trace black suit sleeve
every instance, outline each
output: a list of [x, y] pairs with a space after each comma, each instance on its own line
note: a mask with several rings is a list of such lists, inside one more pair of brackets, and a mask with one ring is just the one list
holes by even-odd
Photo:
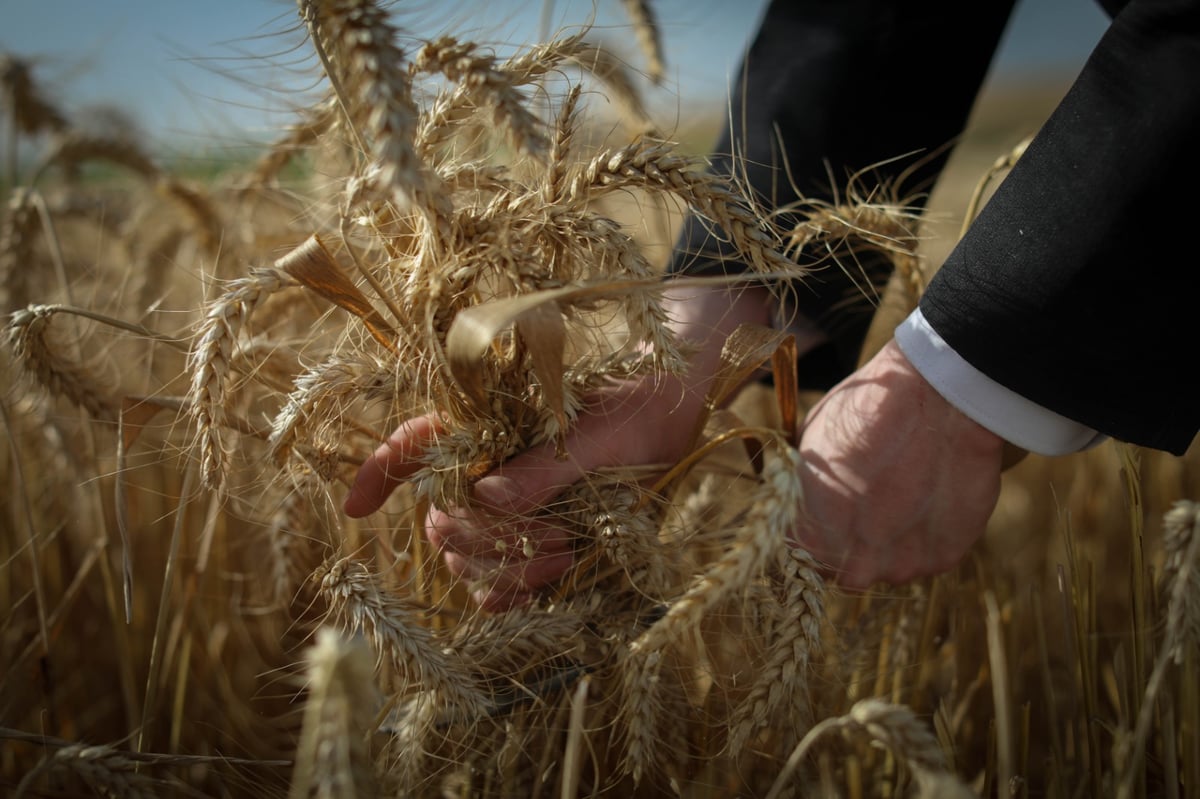
[[1131, 0], [1115, 17], [1072, 88], [931, 283], [921, 302], [922, 313], [951, 347], [982, 372], [1029, 399], [1116, 438], [1178, 454], [1185, 452], [1200, 424], [1200, 404], [1192, 389], [1197, 350], [1196, 295], [1198, 246], [1193, 234], [1198, 221], [1191, 195], [1200, 189], [1200, 3], [1193, 0]]
[[[732, 80], [728, 121], [711, 159], [713, 171], [743, 177], [766, 209], [784, 208], [802, 197], [830, 200], [843, 189], [849, 174], [880, 164], [863, 181], [864, 185], [894, 184], [919, 209], [948, 155], [951, 142], [961, 133], [1008, 19], [1014, 0], [930, 0], [916, 4], [887, 0], [774, 0], [767, 8], [758, 31]], [[823, 328], [831, 343], [805, 358], [799, 371], [805, 388], [829, 388], [854, 367], [874, 309], [864, 284], [882, 287], [892, 267], [882, 257], [843, 265], [860, 271], [856, 275], [828, 262], [796, 288], [797, 310]], [[671, 272], [743, 271], [729, 248], [702, 223], [690, 219], [683, 228]]]

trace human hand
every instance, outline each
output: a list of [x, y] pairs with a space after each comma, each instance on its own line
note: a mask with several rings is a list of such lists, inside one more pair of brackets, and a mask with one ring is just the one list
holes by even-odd
[[[578, 481], [585, 473], [609, 466], [668, 464], [683, 454], [703, 399], [685, 391], [680, 379], [659, 377], [616, 383], [590, 399], [588, 409], [564, 440], [567, 459], [558, 458], [552, 441], [518, 454], [477, 481], [472, 489], [472, 502], [463, 507], [431, 508], [425, 520], [426, 537], [440, 550], [451, 573], [470, 582], [474, 600], [487, 610], [504, 610], [527, 601], [534, 590], [558, 580], [571, 566], [573, 558], [571, 534], [551, 513], [542, 512], [562, 490]], [[438, 424], [434, 416], [422, 416], [402, 423], [360, 468], [343, 508], [350, 517], [365, 517], [379, 508], [390, 493], [423, 466], [422, 452], [437, 436]]]
[[982, 534], [999, 497], [1004, 441], [964, 415], [937, 392], [909, 362], [893, 339], [864, 366], [837, 385], [810, 411], [800, 430], [801, 475], [805, 501], [802, 524], [794, 533], [794, 541], [827, 566], [834, 581], [849, 588], [865, 588], [875, 581], [898, 583], [947, 571], [958, 563]]
[[[482, 477], [473, 487], [473, 501], [466, 507], [432, 508], [425, 521], [426, 536], [442, 553], [449, 571], [471, 583], [473, 598], [488, 610], [503, 610], [526, 601], [534, 590], [558, 580], [572, 564], [571, 534], [549, 513], [537, 513], [586, 473], [607, 467], [669, 465], [677, 461], [689, 444], [726, 337], [741, 323], [766, 323], [769, 304], [765, 290], [678, 289], [668, 294], [665, 303], [679, 338], [697, 347], [686, 376], [660, 375], [613, 383], [593, 396], [562, 444], [567, 458], [557, 458], [555, 444], [548, 443], [520, 453]], [[394, 489], [421, 468], [423, 452], [436, 437], [439, 425], [433, 415], [407, 420], [362, 464], [343, 507], [350, 517], [364, 517], [378, 509]]]

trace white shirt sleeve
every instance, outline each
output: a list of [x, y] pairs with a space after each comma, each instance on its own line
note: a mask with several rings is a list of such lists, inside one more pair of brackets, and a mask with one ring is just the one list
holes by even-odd
[[938, 392], [968, 417], [1007, 441], [1031, 452], [1049, 456], [1064, 455], [1088, 449], [1107, 440], [1107, 436], [1031, 401], [995, 381], [974, 367], [948, 345], [917, 309], [894, 331], [897, 344], [913, 365]]

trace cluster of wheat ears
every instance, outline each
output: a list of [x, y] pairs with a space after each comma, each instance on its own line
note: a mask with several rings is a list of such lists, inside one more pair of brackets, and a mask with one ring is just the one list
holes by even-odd
[[[190, 181], [161, 166], [132, 137], [77, 128], [36, 84], [28, 61], [6, 55], [0, 69], [10, 127], [6, 209], [0, 223], [0, 293], [7, 314], [0, 550], [0, 783], [18, 796], [523, 796], [1044, 795], [1200, 796], [1198, 509], [1187, 502], [1188, 459], [1157, 460], [1117, 445], [1073, 462], [1056, 530], [1036, 529], [1037, 555], [976, 560], [947, 577], [850, 597], [826, 586], [810, 556], [785, 542], [802, 504], [793, 434], [803, 401], [782, 377], [760, 405], [730, 396], [763, 363], [795, 361], [782, 332], [741, 328], [728, 340], [703, 427], [680, 463], [588, 474], [544, 510], [575, 533], [576, 567], [531, 604], [501, 615], [480, 612], [421, 535], [426, 509], [469, 503], [473, 481], [527, 446], [562, 440], [597, 388], [612, 380], [682, 371], [687, 360], [661, 305], [663, 246], [679, 213], [696, 213], [730, 241], [756, 281], [791, 286], [808, 276], [799, 251], [824, 250], [836, 269], [871, 249], [895, 262], [900, 306], [911, 306], [924, 282], [915, 217], [885, 189], [851, 191], [842, 205], [812, 204], [785, 230], [730, 178], [715, 176], [656, 130], [638, 97], [637, 76], [581, 29], [501, 58], [490, 48], [449, 36], [420, 41], [372, 0], [299, 0], [298, 31], [318, 61], [326, 91], [258, 162], [209, 181]], [[338, 504], [357, 466], [399, 421], [433, 411], [442, 421], [420, 469], [371, 520], [346, 520]], [[998, 508], [996, 524], [1033, 525], [1056, 466], [1030, 457]], [[645, 3], [625, 2], [653, 79], [663, 68], [653, 13]], [[586, 113], [614, 97], [628, 115], [599, 134]], [[31, 170], [17, 156], [21, 138], [45, 144]], [[1166, 517], [1161, 536], [1144, 521]]]

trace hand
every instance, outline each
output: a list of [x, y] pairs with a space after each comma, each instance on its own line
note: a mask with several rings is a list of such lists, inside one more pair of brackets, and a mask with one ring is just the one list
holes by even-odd
[[958, 563], [982, 534], [999, 497], [1003, 440], [956, 410], [918, 373], [892, 339], [871, 361], [832, 389], [810, 412], [801, 428], [801, 475], [805, 499], [804, 520], [793, 536], [796, 542], [827, 566], [834, 581], [849, 588], [864, 588], [876, 581], [898, 583], [947, 571]]
[[[765, 324], [769, 305], [765, 289], [732, 291], [713, 289], [676, 289], [664, 300], [679, 339], [697, 345], [687, 377], [657, 376], [616, 383], [589, 399], [587, 412], [582, 414], [564, 442], [567, 459], [556, 458], [554, 444], [546, 444], [519, 454], [481, 478], [473, 488], [475, 502], [468, 507], [431, 509], [426, 520], [426, 536], [441, 550], [450, 572], [473, 583], [472, 597], [487, 610], [503, 610], [526, 601], [533, 591], [560, 578], [572, 564], [571, 535], [555, 523], [553, 515], [535, 513], [587, 472], [606, 467], [675, 463], [688, 444], [727, 336], [741, 323]], [[365, 517], [379, 508], [390, 493], [420, 468], [422, 452], [437, 435], [438, 423], [432, 415], [405, 421], [361, 466], [343, 507], [350, 517]]]

